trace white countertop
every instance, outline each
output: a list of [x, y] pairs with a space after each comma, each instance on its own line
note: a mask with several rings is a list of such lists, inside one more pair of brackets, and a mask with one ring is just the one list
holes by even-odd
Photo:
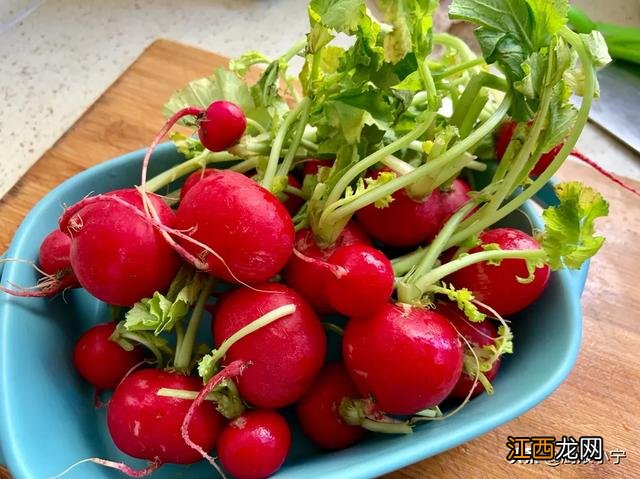
[[[107, 0], [49, 0], [38, 6], [41, 0], [0, 0], [0, 142], [2, 149], [0, 160], [0, 198], [28, 168], [47, 150], [153, 40], [164, 37], [233, 57], [249, 49], [258, 49], [272, 56], [284, 51], [307, 30], [306, 0], [184, 0], [180, 2], [165, 0], [141, 0], [129, 1]], [[629, 150], [595, 127], [590, 126], [581, 137], [579, 149], [616, 173], [640, 179], [640, 160]], [[575, 2], [591, 12], [601, 10], [600, 18], [629, 24], [640, 24], [640, 11], [637, 0], [583, 0]], [[2, 31], [5, 22], [19, 13], [25, 6], [37, 7], [22, 20]]]

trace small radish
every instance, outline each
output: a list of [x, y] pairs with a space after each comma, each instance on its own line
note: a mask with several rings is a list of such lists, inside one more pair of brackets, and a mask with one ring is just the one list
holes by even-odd
[[[470, 322], [462, 312], [454, 304], [439, 302], [437, 305], [437, 311], [446, 316], [459, 333], [471, 344], [471, 346], [478, 349], [495, 344], [495, 340], [498, 336], [498, 331], [495, 325], [489, 318], [481, 322]], [[471, 375], [463, 370], [463, 372], [450, 394], [450, 397], [461, 399], [465, 399], [468, 395], [474, 385], [475, 375]], [[493, 364], [489, 370], [483, 373], [487, 381], [491, 382], [497, 376], [501, 361], [499, 357]], [[486, 390], [480, 381], [478, 381], [470, 396], [471, 398], [477, 396]], [[475, 359], [469, 351], [464, 354], [469, 357], [470, 364], [474, 364]]]
[[[447, 277], [446, 281], [452, 283], [456, 289], [465, 288], [469, 289], [477, 300], [491, 307], [501, 315], [510, 315], [522, 310], [534, 302], [543, 292], [549, 280], [550, 274], [550, 268], [546, 265], [535, 269], [532, 277], [528, 271], [526, 261], [522, 259], [503, 259], [499, 265], [484, 262], [476, 263], [459, 270]], [[529, 235], [519, 230], [511, 228], [496, 228], [482, 233], [479, 238], [481, 244], [497, 244], [501, 250], [535, 250], [540, 249], [539, 243]], [[473, 253], [483, 251], [482, 245], [469, 249], [469, 253]]]
[[364, 429], [358, 426], [348, 425], [340, 415], [339, 410], [342, 400], [359, 397], [358, 391], [344, 367], [341, 363], [330, 363], [325, 366], [303, 398], [298, 403], [296, 411], [299, 422], [305, 435], [320, 447], [327, 449], [340, 449], [345, 448], [359, 441], [364, 436]]
[[[118, 449], [131, 456], [152, 461], [158, 460], [162, 463], [191, 464], [202, 459], [201, 454], [186, 443], [181, 434], [181, 426], [193, 400], [158, 395], [158, 391], [163, 388], [178, 389], [197, 392], [203, 387], [199, 379], [156, 369], [143, 369], [134, 372], [128, 376], [118, 385], [108, 405], [107, 424], [111, 437]], [[215, 447], [223, 422], [222, 416], [217, 412], [213, 403], [208, 401], [199, 405], [189, 423], [189, 437], [205, 451], [210, 451]]]
[[[413, 200], [403, 189], [393, 194], [393, 201], [385, 208], [377, 208], [373, 205], [366, 206], [356, 213], [356, 217], [368, 234], [389, 246], [412, 246], [433, 239], [445, 223], [468, 199], [469, 185], [458, 177], [453, 183], [448, 191], [437, 189], [424, 199], [420, 200]], [[379, 172], [375, 172], [372, 176], [376, 177]]]
[[335, 277], [328, 277], [325, 286], [325, 292], [330, 305], [341, 314], [351, 317], [372, 314], [388, 302], [394, 289], [394, 271], [391, 263], [381, 251], [363, 244], [357, 244], [338, 247], [329, 258], [328, 263], [336, 267]]
[[[496, 157], [499, 161], [502, 159], [512, 138], [516, 128], [517, 123], [511, 120], [508, 120], [499, 127], [496, 139]], [[544, 172], [554, 159], [563, 146], [564, 144], [562, 143], [557, 145], [547, 152], [542, 155], [530, 173], [531, 176], [538, 176]]]
[[237, 381], [239, 392], [247, 402], [257, 407], [274, 408], [285, 406], [296, 401], [305, 393], [324, 362], [326, 351], [326, 338], [321, 322], [311, 308], [298, 293], [283, 285], [275, 283], [258, 284], [255, 289], [241, 288], [224, 295], [217, 307], [212, 325], [214, 340], [217, 347], [243, 327], [270, 311], [288, 304], [296, 305], [295, 312], [279, 319], [241, 339], [231, 346], [225, 357], [225, 364], [238, 360], [252, 364]]
[[370, 241], [356, 222], [349, 222], [343, 230], [333, 246], [326, 248], [320, 248], [316, 242], [311, 229], [302, 229], [295, 234], [295, 250], [308, 259], [306, 260], [296, 255], [292, 256], [284, 272], [285, 282], [299, 293], [320, 313], [330, 313], [333, 309], [329, 304], [323, 285], [332, 277], [331, 271], [327, 267], [326, 262], [336, 249], [342, 246], [358, 244], [370, 245]]
[[[0, 291], [14, 296], [25, 297], [52, 297], [69, 288], [79, 287], [79, 283], [73, 272], [70, 261], [70, 238], [58, 229], [48, 233], [40, 245], [37, 270], [45, 275], [39, 279], [35, 288], [19, 288], [11, 289], [0, 286]], [[19, 260], [5, 259], [1, 261], [21, 261]], [[31, 262], [26, 261], [26, 263], [36, 266]]]
[[211, 274], [231, 282], [257, 283], [274, 277], [284, 267], [293, 250], [294, 230], [291, 218], [286, 209], [273, 194], [252, 180], [239, 173], [227, 170], [215, 170], [190, 188], [182, 200], [176, 214], [176, 229], [186, 231], [189, 236], [213, 250], [219, 257], [208, 253], [203, 248], [184, 239], [180, 240], [184, 248], [207, 263]]
[[144, 352], [139, 346], [129, 351], [125, 350], [116, 342], [110, 339], [116, 328], [116, 324], [111, 322], [94, 326], [84, 333], [76, 343], [73, 353], [73, 363], [76, 369], [81, 376], [99, 390], [115, 388], [125, 376], [129, 372], [144, 360]]
[[[146, 297], [150, 297], [157, 291], [163, 291], [168, 288], [180, 265], [180, 260], [172, 248], [155, 228], [133, 210], [115, 201], [92, 201], [96, 198], [88, 198], [67, 209], [60, 221], [60, 229], [71, 237], [70, 263], [81, 286], [98, 299], [113, 305], [129, 306]], [[109, 192], [101, 197], [115, 197], [143, 211], [141, 194], [133, 188]], [[148, 195], [163, 225], [172, 226], [174, 219], [173, 211], [156, 194]]]
[[68, 236], [58, 229], [49, 233], [42, 242], [39, 250], [38, 263], [43, 272], [49, 275], [57, 275], [66, 273], [73, 274], [71, 269], [70, 258], [71, 240]]
[[226, 101], [215, 101], [209, 105], [205, 111], [197, 116], [198, 126], [198, 134], [202, 145], [209, 150], [215, 152], [222, 151], [236, 144], [242, 136], [246, 128], [246, 118], [244, 113], [236, 104]]
[[379, 410], [390, 414], [409, 415], [437, 405], [449, 395], [461, 375], [463, 360], [463, 348], [456, 331], [446, 318], [435, 311], [402, 304], [387, 304], [370, 316], [351, 318], [344, 332], [342, 350], [346, 368], [362, 396], [367, 397], [371, 396]]
[[275, 411], [258, 409], [248, 411], [232, 421], [225, 427], [220, 435], [217, 450], [220, 461], [226, 470], [236, 479], [258, 479], [267, 478], [279, 470], [285, 460], [290, 449], [291, 441], [291, 435], [289, 427], [283, 417]]

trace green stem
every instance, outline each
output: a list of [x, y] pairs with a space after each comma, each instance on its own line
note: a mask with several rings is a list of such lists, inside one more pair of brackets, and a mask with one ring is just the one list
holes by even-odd
[[560, 35], [571, 44], [578, 54], [585, 75], [584, 96], [573, 127], [563, 146], [547, 169], [521, 193], [497, 210], [494, 214], [486, 216], [462, 229], [451, 238], [446, 247], [453, 246], [476, 234], [505, 217], [517, 209], [526, 201], [535, 195], [552, 177], [566, 159], [571, 151], [575, 146], [582, 131], [587, 122], [594, 94], [595, 82], [595, 72], [591, 58], [579, 36], [565, 27], [560, 31]]
[[287, 185], [284, 190], [285, 193], [296, 196], [302, 199], [306, 200], [308, 199], [307, 197], [301, 189], [288, 185]]
[[277, 320], [294, 313], [297, 307], [293, 304], [289, 304], [277, 308], [267, 313], [243, 327], [237, 331], [223, 342], [218, 349], [214, 350], [212, 354], [212, 364], [216, 364], [225, 356], [227, 352], [237, 341]]
[[266, 133], [267, 131], [260, 123], [252, 119], [247, 117], [246, 119], [247, 125], [253, 127], [258, 133], [259, 134]]
[[[457, 227], [470, 211], [476, 206], [476, 202], [470, 202], [461, 207], [446, 223], [427, 249], [426, 253], [417, 265], [414, 271], [407, 278], [405, 282], [410, 283], [412, 278], [418, 278], [431, 271], [441, 253], [444, 251], [446, 243]], [[401, 299], [401, 302], [410, 302]]]
[[405, 147], [424, 134], [435, 119], [438, 114], [431, 112], [426, 114], [423, 122], [416, 128], [395, 141], [371, 154], [355, 164], [355, 165], [345, 172], [330, 193], [326, 201], [327, 206], [337, 202], [342, 197], [345, 190], [358, 176], [383, 159], [393, 154], [397, 151]]
[[426, 250], [426, 247], [421, 247], [412, 252], [396, 258], [391, 261], [395, 276], [398, 277], [403, 275], [410, 271], [420, 259]]
[[447, 77], [452, 76], [457, 74], [468, 70], [474, 67], [483, 65], [487, 64], [486, 63], [483, 57], [479, 57], [469, 60], [463, 61], [463, 62], [434, 73], [433, 72], [433, 76], [435, 80], [440, 80]]
[[119, 332], [121, 337], [141, 344], [149, 350], [151, 351], [155, 358], [156, 362], [159, 367], [163, 364], [164, 361], [162, 353], [153, 343], [149, 341], [141, 335], [134, 332], [126, 331]]
[[281, 60], [282, 59], [288, 62], [305, 48], [307, 44], [307, 39], [304, 37], [296, 42], [290, 49], [281, 56]]
[[488, 100], [488, 92], [484, 89], [479, 92], [469, 108], [467, 113], [462, 121], [460, 125], [460, 137], [463, 138], [467, 136], [472, 130], [475, 124], [478, 120]]
[[440, 108], [438, 95], [435, 83], [433, 77], [425, 59], [422, 61], [418, 61], [418, 70], [423, 84], [427, 93], [427, 98], [428, 106], [429, 110], [436, 111]]
[[281, 151], [286, 137], [291, 126], [301, 113], [305, 106], [305, 102], [303, 101], [296, 106], [294, 110], [290, 111], [281, 125], [274, 139], [264, 177], [262, 181], [262, 186], [271, 191], [276, 174]]
[[258, 161], [255, 157], [240, 162], [227, 169], [241, 173], [245, 173], [252, 170], [256, 168]]
[[194, 308], [183, 339], [180, 349], [176, 349], [176, 353], [174, 361], [174, 366], [177, 371], [186, 371], [191, 362], [191, 358], [196, 338], [198, 327], [202, 318], [207, 301], [212, 292], [215, 285], [215, 279], [209, 276], [205, 281]]
[[237, 157], [227, 152], [221, 152], [213, 153], [208, 151], [204, 151], [193, 158], [177, 165], [152, 178], [146, 182], [146, 190], [150, 192], [154, 192], [178, 179], [206, 166], [211, 163], [237, 160]]
[[445, 277], [461, 269], [476, 263], [487, 261], [509, 259], [520, 259], [529, 260], [544, 259], [546, 254], [544, 251], [540, 250], [493, 250], [483, 251], [466, 255], [447, 263], [432, 270], [423, 276], [414, 283], [418, 290], [422, 291], [426, 291], [428, 287], [436, 283]]
[[373, 432], [391, 434], [413, 434], [413, 429], [405, 422], [389, 422], [377, 421], [367, 418], [363, 418], [360, 426], [365, 429]]
[[434, 43], [442, 45], [455, 50], [460, 56], [464, 63], [465, 62], [476, 59], [476, 56], [467, 44], [459, 37], [446, 33], [435, 33], [433, 36]]
[[397, 177], [389, 182], [363, 194], [351, 202], [333, 210], [326, 212], [325, 224], [334, 224], [342, 218], [350, 216], [356, 211], [385, 197], [417, 181], [421, 178], [444, 167], [451, 161], [463, 154], [494, 131], [506, 115], [512, 100], [511, 94], [507, 93], [494, 114], [467, 137], [454, 145], [440, 156], [431, 160], [417, 168], [411, 173]]
[[302, 108], [299, 114], [298, 126], [292, 141], [288, 146], [288, 151], [278, 171], [278, 175], [282, 176], [286, 176], [289, 172], [292, 166], [295, 155], [303, 137], [310, 110], [311, 102], [310, 98], [306, 97], [297, 106]]
[[415, 169], [412, 165], [392, 155], [390, 155], [385, 158], [381, 159], [380, 162], [389, 168], [398, 175], [401, 175], [409, 173]]
[[[200, 391], [181, 390], [183, 389], [166, 388], [162, 387], [157, 391], [156, 395], [166, 397], [171, 397], [179, 399], [192, 400], [196, 399]], [[213, 392], [208, 394], [205, 398], [206, 401], [217, 401], [217, 395]]]

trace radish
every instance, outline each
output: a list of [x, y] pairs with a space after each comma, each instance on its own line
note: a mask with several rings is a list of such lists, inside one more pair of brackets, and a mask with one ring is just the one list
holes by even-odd
[[[489, 346], [494, 345], [495, 341], [498, 337], [498, 331], [495, 325], [491, 320], [487, 319], [481, 322], [471, 322], [466, 317], [454, 304], [449, 303], [439, 302], [436, 310], [446, 317], [461, 335], [470, 343], [472, 347], [480, 350], [485, 346]], [[478, 381], [474, 388], [475, 374], [477, 370], [477, 364], [475, 358], [471, 353], [465, 352], [465, 362], [468, 361], [474, 367], [474, 374], [471, 374], [463, 369], [463, 373], [451, 392], [449, 397], [464, 399], [468, 396], [472, 398], [480, 394], [485, 391], [484, 380], [490, 383], [497, 376], [501, 361], [500, 356], [495, 360], [488, 371], [482, 371], [484, 378]]]
[[125, 376], [129, 372], [144, 360], [144, 352], [140, 347], [136, 347], [129, 351], [125, 350], [116, 342], [110, 339], [116, 328], [116, 323], [110, 322], [94, 326], [84, 333], [76, 343], [73, 353], [73, 363], [76, 369], [81, 376], [99, 390], [115, 388]]
[[[134, 372], [125, 378], [116, 389], [108, 405], [107, 424], [111, 437], [118, 449], [131, 456], [152, 461], [157, 459], [162, 463], [191, 464], [202, 459], [201, 454], [186, 443], [181, 434], [182, 424], [193, 400], [157, 395], [160, 389], [165, 388], [198, 391], [203, 387], [199, 379], [156, 369], [143, 369]], [[189, 437], [205, 451], [210, 451], [215, 447], [223, 422], [222, 416], [217, 412], [213, 403], [205, 402], [197, 407], [189, 425]]]
[[[394, 193], [392, 202], [385, 208], [377, 208], [372, 204], [361, 209], [356, 213], [356, 217], [368, 234], [389, 246], [412, 246], [427, 241], [431, 241], [450, 217], [469, 199], [467, 193], [471, 190], [467, 183], [458, 178], [452, 184], [448, 192], [437, 188], [428, 196], [421, 200], [415, 200], [408, 196], [407, 192], [403, 189]], [[377, 177], [382, 170], [377, 170], [372, 176]]]
[[404, 304], [387, 303], [373, 315], [353, 318], [348, 322], [344, 334], [342, 348], [345, 365], [361, 395], [365, 397], [371, 396], [380, 410], [392, 414], [409, 415], [437, 405], [448, 396], [460, 377], [463, 363], [463, 348], [456, 331], [446, 318], [435, 311], [415, 307]]
[[[550, 269], [548, 265], [536, 268], [532, 275], [528, 271], [527, 264], [524, 259], [503, 259], [498, 265], [485, 262], [476, 263], [465, 267], [447, 277], [446, 281], [452, 283], [456, 289], [467, 288], [473, 293], [475, 299], [490, 306], [501, 315], [510, 315], [522, 310], [534, 302], [543, 292], [548, 282], [550, 275]], [[483, 233], [479, 237], [481, 245], [496, 244], [502, 250], [536, 250], [541, 249], [539, 243], [529, 235], [519, 230], [508, 228], [497, 228]], [[478, 246], [468, 250], [470, 254], [484, 250], [482, 246]]]
[[351, 317], [372, 314], [388, 302], [394, 289], [394, 271], [391, 263], [381, 251], [363, 244], [356, 244], [338, 247], [329, 258], [328, 263], [336, 267], [336, 277], [327, 277], [325, 285], [325, 292], [330, 305], [341, 314]]
[[282, 306], [290, 304], [296, 307], [294, 312], [244, 337], [231, 346], [225, 357], [225, 364], [238, 360], [251, 363], [251, 367], [237, 380], [239, 392], [247, 402], [257, 407], [274, 408], [285, 406], [296, 401], [305, 393], [324, 362], [326, 351], [326, 337], [321, 323], [311, 308], [299, 294], [284, 285], [271, 283], [257, 285], [255, 289], [241, 288], [227, 294], [221, 300], [212, 323], [212, 333], [217, 347], [243, 327], [270, 311]]
[[364, 429], [358, 426], [348, 425], [341, 416], [339, 412], [340, 405], [344, 399], [360, 397], [358, 391], [344, 367], [341, 363], [330, 363], [325, 366], [304, 396], [298, 403], [296, 411], [299, 422], [305, 435], [320, 447], [327, 449], [340, 449], [345, 448], [359, 441], [364, 436]]
[[180, 191], [180, 201], [182, 201], [187, 192], [197, 183], [201, 180], [215, 173], [216, 170], [210, 168], [207, 168], [194, 172], [187, 177]]
[[207, 246], [219, 256], [209, 254], [202, 247], [182, 238], [181, 243], [185, 249], [205, 262], [211, 274], [231, 282], [242, 283], [254, 283], [268, 280], [279, 272], [285, 265], [293, 251], [294, 229], [291, 218], [286, 209], [273, 194], [242, 174], [227, 170], [215, 170], [195, 184], [186, 194], [180, 204], [176, 216], [176, 229], [183, 230], [193, 239]]
[[49, 233], [42, 242], [39, 250], [38, 263], [43, 272], [49, 275], [58, 275], [66, 273], [73, 274], [71, 269], [70, 256], [71, 241], [69, 237], [57, 228]]
[[25, 297], [52, 297], [68, 288], [79, 287], [78, 281], [72, 270], [69, 257], [70, 253], [70, 238], [57, 229], [48, 234], [42, 242], [39, 249], [38, 266], [30, 261], [26, 261], [14, 259], [2, 259], [0, 262], [10, 261], [23, 262], [34, 266], [43, 276], [38, 281], [36, 287], [11, 289], [0, 286], [0, 291], [14, 296]]
[[276, 472], [283, 464], [290, 449], [291, 441], [291, 434], [288, 425], [281, 415], [274, 411], [257, 409], [248, 411], [232, 421], [223, 429], [218, 442], [218, 453], [220, 461], [226, 470], [232, 474], [235, 479], [256, 479], [267, 478]]
[[244, 113], [236, 104], [226, 101], [215, 101], [209, 105], [205, 111], [197, 115], [198, 127], [198, 135], [202, 145], [209, 150], [216, 152], [225, 150], [234, 145], [239, 141], [245, 131], [247, 122]]
[[[116, 201], [108, 201], [108, 197], [116, 197], [142, 211], [143, 207], [140, 193], [134, 189], [125, 189], [103, 194], [100, 201], [95, 201], [96, 197], [84, 200], [66, 210], [60, 221], [60, 229], [71, 237], [70, 263], [81, 286], [98, 299], [114, 305], [129, 306], [146, 297], [150, 297], [157, 291], [163, 291], [168, 288], [180, 265], [179, 259], [171, 247], [153, 226], [133, 210]], [[157, 195], [147, 194], [158, 214], [163, 225], [172, 226], [174, 219], [173, 211]]]
[[327, 267], [326, 262], [336, 249], [342, 246], [357, 244], [370, 245], [370, 241], [356, 222], [349, 222], [340, 234], [334, 245], [327, 248], [321, 248], [316, 242], [311, 229], [302, 229], [295, 234], [295, 248], [303, 257], [296, 255], [292, 256], [284, 272], [285, 282], [299, 293], [320, 313], [327, 313], [333, 310], [329, 303], [324, 290], [324, 285], [332, 276], [331, 269]]

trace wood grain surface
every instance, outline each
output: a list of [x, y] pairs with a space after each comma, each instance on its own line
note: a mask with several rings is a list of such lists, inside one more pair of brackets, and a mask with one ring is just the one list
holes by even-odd
[[[640, 401], [640, 364], [637, 357], [640, 348], [640, 200], [607, 181], [590, 169], [574, 163], [567, 163], [558, 175], [563, 179], [578, 179], [598, 188], [611, 203], [610, 217], [599, 222], [599, 230], [608, 238], [605, 246], [593, 260], [582, 301], [584, 312], [583, 344], [577, 364], [568, 378], [547, 400], [516, 420], [457, 448], [388, 475], [389, 479], [457, 477], [471, 478], [556, 477], [580, 478], [639, 477]], [[223, 57], [160, 39], [151, 45], [140, 57], [57, 143], [38, 161], [21, 181], [0, 201], [0, 251], [6, 249], [14, 232], [25, 215], [42, 196], [65, 179], [92, 165], [149, 144], [162, 122], [161, 106], [172, 92], [192, 79], [210, 74], [213, 67], [226, 64]], [[627, 456], [617, 465], [612, 461], [601, 464], [559, 466], [510, 464], [504, 459], [507, 452], [505, 444], [507, 435], [518, 436], [603, 436], [606, 451], [625, 450]], [[0, 467], [0, 479], [6, 475]]]

